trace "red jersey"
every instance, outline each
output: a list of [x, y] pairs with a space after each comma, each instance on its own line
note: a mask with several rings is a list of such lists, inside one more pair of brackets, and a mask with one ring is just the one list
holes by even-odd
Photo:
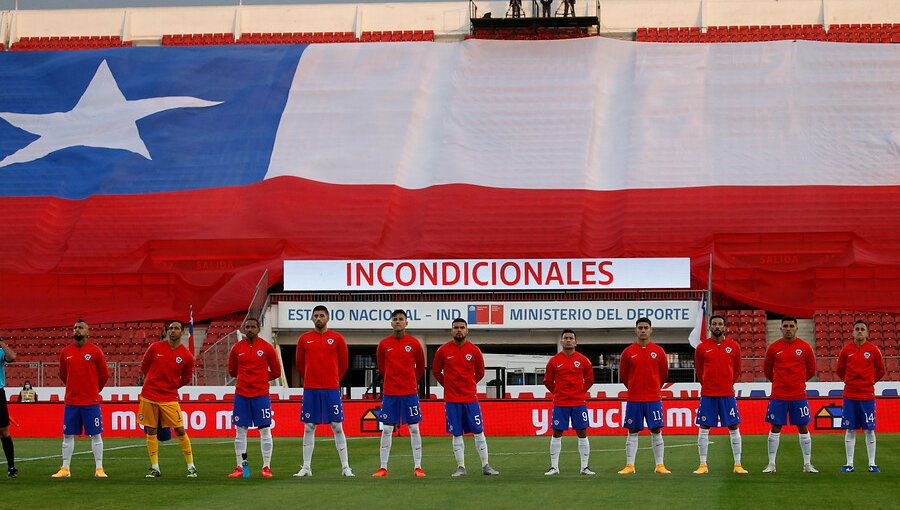
[[298, 372], [303, 377], [303, 388], [308, 389], [340, 389], [340, 380], [344, 377], [348, 367], [348, 349], [344, 337], [339, 333], [329, 330], [322, 334], [312, 330], [300, 336], [296, 351], [296, 364]]
[[432, 367], [432, 373], [437, 381], [444, 387], [444, 398], [445, 402], [470, 403], [477, 401], [477, 393], [476, 384], [484, 377], [485, 369], [483, 355], [479, 348], [467, 340], [460, 347], [452, 340], [439, 347], [435, 355]]
[[269, 394], [269, 381], [281, 377], [281, 370], [275, 349], [269, 342], [261, 338], [257, 338], [252, 344], [245, 338], [234, 345], [229, 355], [228, 366], [228, 375], [236, 378], [235, 394], [247, 397], [254, 397], [265, 396]]
[[158, 402], [166, 402], [177, 401], [179, 397], [178, 389], [191, 382], [194, 366], [194, 358], [185, 346], [180, 344], [173, 350], [166, 339], [152, 344], [145, 353], [141, 365], [141, 371], [146, 376], [141, 393], [144, 398]]
[[708, 338], [698, 345], [695, 352], [695, 369], [698, 380], [701, 384], [701, 396], [719, 397], [734, 396], [734, 384], [740, 377], [742, 359], [739, 344], [733, 340], [726, 338], [719, 344], [713, 338]]
[[665, 351], [657, 344], [650, 342], [644, 348], [636, 341], [623, 351], [620, 362], [620, 378], [627, 389], [627, 401], [634, 402], [652, 402], [661, 400], [660, 391], [662, 385], [668, 378], [668, 361]]
[[109, 374], [105, 356], [101, 349], [94, 344], [88, 342], [79, 348], [75, 343], [68, 344], [62, 351], [60, 357], [59, 375], [66, 387], [64, 402], [68, 405], [84, 406], [97, 404], [101, 402], [100, 392], [104, 387], [109, 378]]
[[874, 387], [875, 383], [881, 380], [885, 373], [885, 367], [881, 351], [871, 342], [867, 341], [858, 347], [855, 342], [851, 342], [844, 346], [839, 356], [837, 366], [837, 374], [845, 383], [844, 398], [852, 400], [871, 400], [875, 399]]
[[815, 355], [810, 345], [798, 337], [789, 343], [782, 338], [768, 346], [764, 362], [764, 370], [766, 378], [772, 382], [771, 398], [779, 400], [803, 400], [807, 398], [806, 391], [806, 381], [816, 375]]
[[378, 369], [384, 379], [383, 394], [391, 396], [402, 396], [415, 394], [418, 390], [418, 380], [424, 375], [425, 369], [424, 353], [419, 341], [407, 333], [403, 338], [398, 340], [392, 335], [381, 340], [376, 351]]
[[568, 355], [564, 352], [560, 352], [549, 360], [545, 370], [544, 385], [553, 395], [553, 405], [569, 407], [585, 405], [586, 394], [594, 382], [593, 368], [588, 358], [578, 352]]

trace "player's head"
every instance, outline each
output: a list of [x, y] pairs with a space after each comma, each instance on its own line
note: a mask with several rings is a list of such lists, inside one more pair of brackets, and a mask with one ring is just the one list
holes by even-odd
[[709, 331], [711, 335], [715, 338], [722, 338], [725, 334], [727, 323], [726, 319], [723, 315], [717, 314], [713, 314], [709, 319], [708, 323], [709, 327]]
[[182, 336], [184, 329], [183, 323], [179, 320], [173, 320], [168, 323], [166, 330], [167, 335], [167, 339], [171, 342], [175, 342], [180, 340]]
[[636, 325], [635, 329], [637, 340], [643, 342], [649, 341], [652, 334], [652, 324], [649, 318], [645, 317], [641, 317], [636, 320]]
[[251, 342], [257, 339], [260, 329], [260, 323], [258, 319], [253, 317], [247, 318], [242, 326], [241, 330], [245, 337]]
[[577, 345], [576, 334], [574, 330], [570, 329], [565, 329], [561, 331], [560, 343], [564, 351], [573, 351]]
[[460, 343], [466, 339], [468, 335], [467, 322], [461, 318], [457, 318], [452, 321], [451, 326], [451, 335], [454, 340]]
[[402, 309], [397, 309], [392, 312], [391, 319], [391, 325], [394, 332], [395, 336], [402, 336], [405, 332], [408, 323], [406, 311]]
[[796, 337], [797, 329], [797, 318], [792, 316], [784, 315], [781, 320], [781, 330], [783, 338], [790, 341]]
[[863, 342], [868, 339], [869, 333], [867, 320], [859, 319], [854, 322], [853, 326], [853, 330], [854, 340], [859, 342]]
[[313, 308], [312, 313], [312, 320], [317, 330], [323, 330], [326, 328], [329, 318], [329, 313], [327, 308], [323, 305], [318, 305]]
[[89, 325], [82, 319], [80, 317], [75, 323], [73, 327], [73, 337], [77, 343], [81, 344], [89, 337], [90, 331]]

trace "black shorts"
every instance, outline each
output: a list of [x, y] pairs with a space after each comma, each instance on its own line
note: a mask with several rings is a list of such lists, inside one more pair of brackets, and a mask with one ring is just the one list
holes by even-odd
[[5, 391], [3, 388], [0, 388], [0, 428], [8, 427], [10, 424], [9, 414], [7, 405], [7, 401]]

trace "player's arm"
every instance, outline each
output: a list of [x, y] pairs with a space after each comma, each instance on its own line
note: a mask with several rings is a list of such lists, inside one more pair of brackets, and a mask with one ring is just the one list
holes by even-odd
[[767, 350], [765, 355], [764, 362], [764, 374], [767, 380], [774, 383], [774, 349], [770, 346]]
[[876, 348], [875, 353], [873, 357], [873, 363], [875, 371], [874, 376], [874, 382], [880, 381], [884, 376], [886, 372], [883, 356], [880, 350]]
[[443, 373], [444, 359], [444, 355], [443, 348], [439, 348], [435, 354], [432, 364], [432, 374], [441, 386], [444, 386], [444, 377]]
[[65, 355], [65, 348], [61, 351], [59, 363], [59, 376], [64, 385], [68, 384], [67, 383], [67, 363]]
[[620, 358], [620, 364], [619, 369], [620, 381], [628, 388], [629, 385], [630, 365], [629, 359], [627, 355], [627, 348], [622, 354]]
[[555, 373], [556, 369], [552, 357], [545, 369], [544, 384], [548, 391], [552, 393], [555, 391]]
[[339, 381], [343, 379], [349, 367], [348, 356], [348, 348], [345, 340], [343, 336], [339, 336], [337, 341], [338, 343], [337, 347], [338, 367], [338, 375]]
[[704, 364], [702, 353], [699, 346], [695, 349], [694, 356], [694, 363], [695, 373], [697, 381], [702, 384], [703, 380], [703, 376]]
[[102, 350], [98, 348], [97, 353], [93, 360], [95, 364], [97, 375], [98, 391], [102, 391], [108, 381], [110, 376], [105, 355]]
[[4, 363], [11, 363], [15, 361], [16, 355], [12, 348], [8, 345], [4, 339], [0, 338], [0, 348], [4, 353]]
[[805, 352], [806, 350], [806, 355], [805, 359], [806, 363], [806, 380], [809, 380], [816, 375], [817, 371], [816, 366], [815, 356], [814, 352], [810, 346], [806, 343]]
[[228, 360], [227, 367], [228, 376], [232, 378], [236, 378], [238, 369], [238, 356], [236, 351], [239, 344], [235, 344], [232, 348], [229, 354]]
[[594, 384], [594, 373], [592, 364], [588, 360], [582, 367], [584, 387], [583, 388], [583, 392], [587, 393]]
[[182, 371], [178, 386], [179, 388], [189, 384], [192, 380], [192, 378], [194, 367], [194, 360], [193, 356], [188, 355], [183, 366]]
[[153, 361], [155, 342], [146, 351], [141, 363], [141, 372], [145, 377], [148, 373]]
[[415, 370], [416, 378], [417, 380], [421, 379], [424, 374], [426, 369], [425, 364], [425, 360], [424, 351], [420, 343], [416, 340], [414, 350], [414, 359], [416, 367]]
[[295, 363], [296, 369], [300, 378], [301, 385], [305, 383], [305, 343], [301, 336], [299, 340], [297, 345], [295, 359]]
[[376, 362], [379, 374], [380, 373], [384, 378], [385, 374], [385, 350], [384, 343], [382, 340], [379, 344], [376, 350]]
[[846, 374], [847, 354], [848, 354], [846, 348], [841, 350], [837, 362], [836, 373], [841, 381], [845, 381]]
[[269, 345], [269, 349], [267, 349], [268, 377], [269, 381], [280, 378], [282, 374], [282, 369], [278, 359], [277, 353], [272, 345], [267, 343]]
[[736, 345], [735, 349], [735, 353], [732, 359], [733, 367], [733, 382], [736, 383], [740, 380], [740, 376], [742, 367], [742, 353], [739, 345]]
[[482, 352], [476, 348], [474, 354], [474, 380], [476, 384], [484, 378], [485, 374], [485, 364]]
[[664, 350], [660, 347], [658, 352], [661, 353], [657, 362], [658, 366], [660, 385], [661, 386], [667, 381], [669, 372], [667, 355]]

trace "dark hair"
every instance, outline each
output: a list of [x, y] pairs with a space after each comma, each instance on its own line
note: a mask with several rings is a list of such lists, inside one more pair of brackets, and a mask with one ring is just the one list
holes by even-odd
[[563, 329], [561, 333], [561, 337], [567, 333], [570, 333], [577, 338], [577, 336], [574, 330], [570, 329]]
[[405, 318], [409, 319], [408, 318], [406, 311], [403, 309], [397, 309], [392, 312], [391, 317], [392, 319], [397, 316], [402, 314]]
[[781, 322], [782, 326], [785, 322], [794, 322], [796, 326], [798, 321], [796, 317], [788, 315], [786, 315], [782, 317]]
[[723, 323], [727, 325], [727, 321], [726, 317], [720, 314], [713, 314], [713, 315], [709, 317], [708, 324], [711, 324], [712, 320], [717, 318], [722, 319]]
[[645, 317], [641, 317], [636, 320], [636, 326], [637, 326], [641, 323], [645, 323], [652, 328], [652, 324], [649, 318]]
[[461, 323], [467, 326], [467, 321], [463, 319], [458, 317], [452, 321], [451, 325], [454, 325], [458, 323]]
[[330, 315], [329, 314], [328, 308], [323, 305], [318, 305], [313, 308], [312, 312], [314, 313], [318, 311], [323, 311], [326, 315]]
[[184, 323], [180, 320], [172, 320], [168, 322], [166, 326], [166, 329], [170, 329], [168, 328], [171, 327], [172, 324], [177, 323], [181, 326], [181, 329], [184, 329]]
[[245, 319], [244, 324], [245, 326], [249, 321], [253, 321], [257, 323], [257, 327], [259, 327], [261, 324], [260, 320], [258, 318], [254, 317], [249, 317]]
[[854, 329], [856, 325], [861, 323], [865, 325], [867, 330], [869, 329], [869, 325], [867, 321], [863, 319], [857, 319], [853, 324]]

